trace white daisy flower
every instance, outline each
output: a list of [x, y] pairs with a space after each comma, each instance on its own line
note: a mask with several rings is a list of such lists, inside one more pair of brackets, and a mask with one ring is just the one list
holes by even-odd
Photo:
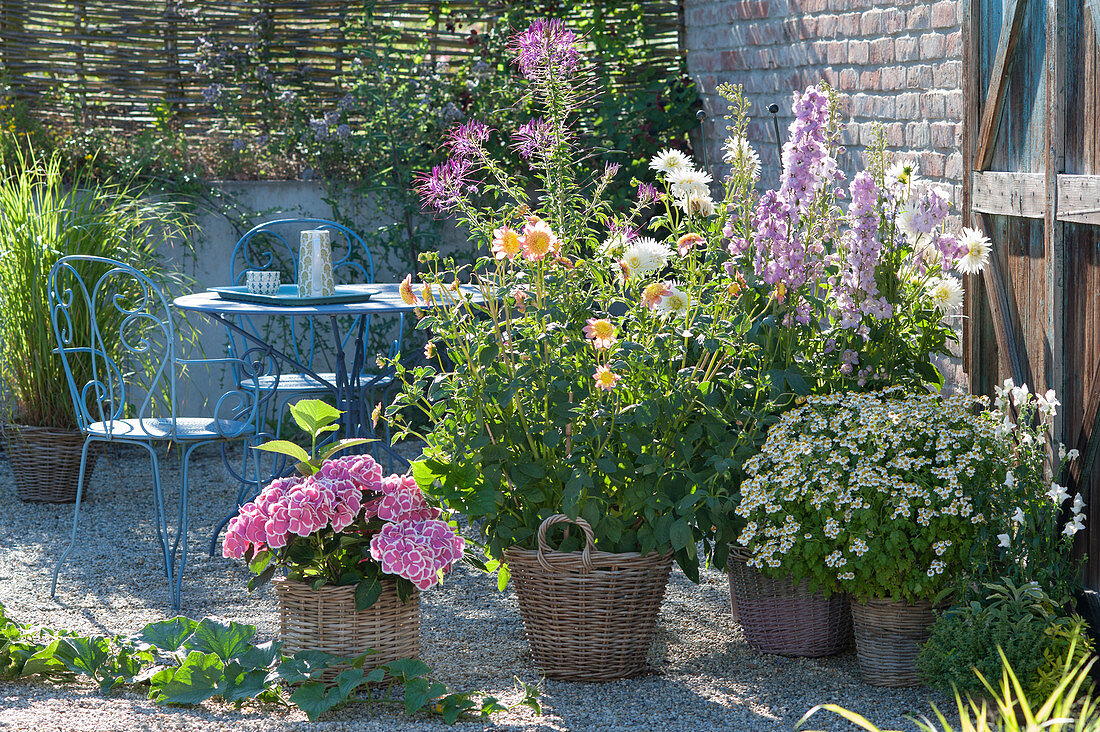
[[686, 198], [692, 195], [710, 195], [710, 185], [713, 179], [709, 174], [702, 171], [691, 169], [682, 169], [669, 173], [667, 178], [672, 194], [676, 198]]
[[955, 266], [958, 271], [964, 274], [976, 274], [981, 272], [989, 261], [991, 249], [991, 240], [979, 230], [964, 227], [959, 243], [966, 251], [957, 262]]
[[672, 252], [664, 245], [649, 237], [643, 237], [635, 240], [627, 246], [621, 260], [629, 269], [631, 277], [638, 277], [662, 269], [666, 264]]
[[716, 210], [715, 204], [709, 193], [703, 194], [692, 193], [690, 196], [676, 199], [676, 205], [688, 216], [693, 216], [697, 215], [706, 218], [714, 215]]
[[932, 279], [927, 285], [925, 290], [937, 310], [946, 315], [956, 314], [962, 307], [963, 301], [963, 290], [960, 280], [955, 277], [950, 276]]
[[723, 161], [728, 164], [738, 166], [747, 171], [753, 180], [759, 178], [761, 165], [759, 156], [745, 137], [739, 136], [727, 138], [723, 146]]
[[650, 160], [650, 168], [659, 173], [666, 175], [683, 170], [689, 170], [694, 168], [689, 159], [680, 151], [673, 149], [666, 149], [661, 151]]
[[888, 167], [885, 172], [884, 178], [887, 185], [913, 186], [919, 180], [918, 171], [918, 164], [916, 160], [910, 161], [898, 161]]
[[656, 312], [661, 315], [671, 317], [682, 317], [686, 316], [691, 302], [690, 296], [673, 283], [669, 285], [665, 294], [655, 308]]

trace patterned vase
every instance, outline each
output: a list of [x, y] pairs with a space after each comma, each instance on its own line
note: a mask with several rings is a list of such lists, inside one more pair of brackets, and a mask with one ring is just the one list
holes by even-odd
[[318, 229], [301, 231], [298, 276], [298, 297], [318, 297], [331, 296], [336, 292], [333, 274], [331, 244], [331, 231]]

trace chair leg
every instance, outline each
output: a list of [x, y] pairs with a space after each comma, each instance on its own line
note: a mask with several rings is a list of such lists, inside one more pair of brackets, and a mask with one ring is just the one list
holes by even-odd
[[[195, 443], [185, 449], [182, 462], [179, 507], [179, 518], [177, 524], [177, 533], [173, 544], [172, 559], [174, 570], [174, 582], [170, 574], [170, 589], [173, 613], [179, 614], [181, 606], [181, 588], [187, 555], [187, 536], [189, 527], [188, 500], [188, 489], [189, 479], [188, 475], [189, 461], [193, 451], [203, 443]], [[177, 547], [179, 551], [179, 564], [175, 565]]]
[[[166, 510], [158, 456], [155, 448], [152, 444], [140, 443], [149, 453], [151, 458], [154, 495], [154, 509], [157, 526], [157, 534], [162, 550], [164, 569], [170, 592], [170, 601], [172, 601], [172, 589], [174, 585], [174, 559], [175, 547], [169, 548], [169, 541]], [[172, 610], [176, 610], [174, 601]]]
[[[218, 537], [232, 518], [236, 516], [240, 507], [257, 496], [261, 490], [263, 482], [269, 479], [274, 479], [274, 474], [261, 474], [261, 453], [251, 448], [259, 442], [259, 438], [248, 438], [243, 441], [244, 456], [242, 463], [242, 470], [239, 476], [240, 484], [234, 509], [225, 516], [216, 527], [211, 537], [209, 545], [209, 556], [216, 557]], [[222, 445], [222, 455], [228, 471], [233, 476], [233, 472], [229, 467], [228, 458], [225, 453], [226, 445]], [[253, 468], [249, 481], [248, 462], [251, 456]]]
[[86, 437], [82, 450], [78, 481], [78, 489], [76, 495], [71, 533], [69, 543], [56, 564], [53, 573], [50, 594], [51, 599], [55, 597], [59, 572], [61, 567], [75, 546], [79, 515], [84, 487], [88, 451], [92, 440]]

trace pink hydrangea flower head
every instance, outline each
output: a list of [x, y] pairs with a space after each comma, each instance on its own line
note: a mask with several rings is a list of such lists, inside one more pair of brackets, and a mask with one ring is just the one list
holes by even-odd
[[372, 507], [381, 520], [394, 522], [410, 519], [420, 520], [436, 518], [439, 511], [428, 505], [421, 490], [411, 476], [391, 475], [383, 480], [382, 489], [383, 496]]

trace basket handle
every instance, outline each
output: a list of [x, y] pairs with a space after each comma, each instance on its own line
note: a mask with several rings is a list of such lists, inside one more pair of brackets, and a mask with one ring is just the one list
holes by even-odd
[[594, 533], [589, 523], [582, 518], [573, 519], [563, 514], [555, 514], [545, 519], [541, 524], [538, 530], [538, 551], [537, 558], [540, 565], [548, 572], [558, 572], [545, 556], [547, 552], [553, 551], [546, 542], [546, 532], [553, 525], [564, 522], [571, 523], [579, 527], [585, 535], [585, 544], [581, 554], [582, 572], [586, 574], [592, 571], [593, 567], [590, 553], [594, 550]]

